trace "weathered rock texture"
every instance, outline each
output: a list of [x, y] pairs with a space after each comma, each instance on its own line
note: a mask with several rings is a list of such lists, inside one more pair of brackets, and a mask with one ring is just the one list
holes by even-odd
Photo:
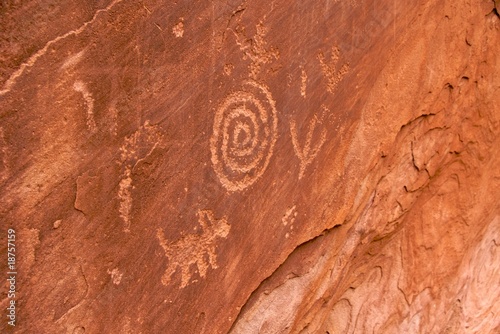
[[[17, 327], [8, 326], [2, 313], [1, 332], [23, 333], [500, 333], [500, 23], [497, 0], [374, 1], [368, 0], [292, 1], [62, 1], [3, 1], [0, 9], [0, 186], [1, 252], [5, 255], [7, 228], [17, 230]], [[3, 288], [0, 305], [4, 311], [9, 301]], [[2, 259], [2, 275], [8, 271]]]

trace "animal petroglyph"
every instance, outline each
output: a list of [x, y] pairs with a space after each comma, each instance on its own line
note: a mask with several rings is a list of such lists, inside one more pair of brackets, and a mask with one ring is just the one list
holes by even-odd
[[161, 136], [156, 127], [149, 124], [147, 120], [144, 125], [139, 128], [135, 133], [125, 139], [124, 143], [120, 149], [120, 163], [124, 168], [119, 185], [118, 195], [120, 202], [119, 212], [122, 220], [124, 221], [125, 225], [124, 232], [130, 232], [132, 203], [132, 196], [131, 192], [133, 188], [132, 181], [132, 170], [136, 163], [150, 154], [157, 146], [161, 140]]
[[77, 92], [81, 93], [84, 99], [85, 103], [87, 107], [86, 122], [88, 130], [94, 133], [97, 129], [94, 117], [94, 100], [92, 96], [85, 83], [81, 81], [76, 81], [73, 86], [73, 89]]
[[202, 234], [190, 234], [172, 243], [168, 243], [161, 228], [157, 230], [157, 236], [162, 247], [169, 262], [166, 270], [162, 278], [162, 285], [169, 285], [172, 275], [176, 272], [177, 268], [181, 268], [181, 281], [180, 288], [186, 287], [190, 282], [192, 276], [190, 269], [191, 265], [196, 265], [201, 278], [205, 277], [209, 266], [213, 269], [217, 269], [216, 242], [217, 238], [226, 238], [230, 231], [230, 227], [225, 217], [217, 221], [210, 210], [198, 210], [198, 221], [203, 230]]
[[337, 65], [339, 61], [340, 57], [340, 50], [336, 46], [332, 48], [331, 60], [330, 64], [327, 64], [325, 57], [322, 52], [318, 56], [322, 71], [328, 81], [327, 88], [330, 93], [334, 93], [337, 87], [340, 82], [349, 71], [349, 64], [345, 63], [337, 72]]
[[215, 116], [211, 141], [211, 158], [214, 169], [224, 187], [230, 191], [241, 191], [255, 182], [265, 171], [272, 155], [277, 136], [277, 129], [278, 121], [275, 103], [268, 89], [264, 86], [253, 81], [247, 81], [244, 85], [244, 90], [235, 92], [226, 97], [217, 110]]
[[290, 123], [290, 128], [294, 150], [296, 154], [300, 161], [300, 165], [299, 180], [303, 177], [306, 168], [312, 161], [316, 156], [324, 143], [326, 139], [326, 130], [322, 127], [319, 140], [315, 147], [311, 147], [313, 135], [315, 131], [317, 124], [322, 122], [315, 115], [309, 124], [309, 129], [306, 138], [305, 144], [303, 148], [301, 148], [299, 143], [296, 125], [295, 121], [293, 119]]

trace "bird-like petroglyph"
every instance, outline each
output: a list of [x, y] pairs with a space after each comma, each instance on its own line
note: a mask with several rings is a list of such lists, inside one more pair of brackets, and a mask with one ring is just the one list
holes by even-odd
[[330, 63], [327, 63], [326, 59], [323, 53], [319, 53], [318, 57], [321, 67], [323, 73], [327, 79], [327, 88], [330, 93], [334, 93], [338, 85], [342, 80], [349, 70], [349, 64], [347, 63], [343, 64], [339, 69], [337, 69], [340, 56], [340, 51], [338, 47], [333, 47], [332, 50]]
[[210, 210], [198, 210], [198, 221], [203, 230], [201, 234], [189, 234], [174, 242], [168, 242], [165, 237], [164, 232], [161, 228], [157, 230], [157, 236], [168, 260], [168, 266], [162, 278], [162, 284], [166, 285], [170, 284], [172, 276], [180, 267], [181, 271], [181, 281], [180, 288], [186, 287], [190, 282], [192, 275], [190, 269], [191, 265], [196, 265], [200, 277], [205, 278], [208, 268], [217, 269], [216, 240], [219, 238], [226, 238], [230, 232], [230, 227], [225, 216], [218, 221]]
[[211, 158], [214, 169], [224, 187], [230, 191], [241, 191], [255, 182], [265, 171], [272, 155], [277, 137], [278, 118], [275, 103], [267, 87], [251, 80], [246, 82], [243, 86], [243, 90], [232, 93], [225, 98], [218, 108], [215, 116], [211, 141]]
[[320, 150], [326, 139], [326, 129], [322, 127], [319, 139], [314, 147], [312, 147], [312, 141], [314, 133], [318, 124], [322, 121], [315, 115], [310, 122], [308, 132], [306, 136], [306, 140], [304, 145], [302, 148], [298, 139], [297, 127], [295, 122], [293, 119], [290, 123], [290, 129], [292, 140], [293, 147], [296, 154], [300, 161], [300, 166], [299, 179], [301, 179], [304, 175], [306, 167], [310, 164], [317, 155]]

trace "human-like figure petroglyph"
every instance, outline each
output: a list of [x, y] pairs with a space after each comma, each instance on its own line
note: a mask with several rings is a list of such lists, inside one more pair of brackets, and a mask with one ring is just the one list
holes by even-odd
[[133, 188], [132, 181], [132, 172], [133, 168], [137, 162], [146, 157], [157, 147], [161, 140], [161, 136], [156, 127], [149, 124], [147, 120], [135, 133], [125, 139], [124, 143], [120, 149], [120, 164], [124, 167], [119, 185], [118, 195], [120, 202], [119, 210], [121, 219], [123, 220], [125, 225], [124, 230], [126, 232], [130, 232], [132, 203], [132, 196], [131, 192]]
[[261, 22], [255, 26], [257, 31], [252, 40], [246, 39], [242, 31], [233, 31], [236, 37], [236, 41], [241, 50], [244, 54], [245, 58], [249, 58], [251, 62], [249, 66], [249, 77], [255, 81], [261, 70], [262, 65], [270, 63], [274, 60], [279, 58], [279, 52], [277, 48], [271, 47], [268, 50], [265, 37], [267, 30], [262, 22]]
[[[252, 61], [249, 67], [249, 80], [244, 83], [242, 89], [227, 96], [219, 106], [214, 119], [213, 132], [210, 144], [212, 165], [223, 186], [230, 191], [241, 191], [255, 182], [265, 171], [272, 155], [277, 137], [277, 127], [278, 123], [276, 104], [268, 88], [256, 80], [262, 66], [279, 57], [279, 51], [274, 48], [267, 49], [265, 39], [266, 29], [261, 21], [256, 27], [256, 33], [253, 39], [247, 39], [242, 28], [236, 27], [233, 31], [236, 37], [236, 42], [244, 54], [244, 59], [248, 58]], [[227, 76], [233, 71], [225, 69]]]
[[297, 129], [295, 121], [293, 119], [290, 123], [290, 129], [292, 140], [293, 147], [296, 154], [300, 161], [300, 165], [299, 180], [303, 177], [306, 168], [312, 161], [316, 156], [324, 143], [326, 139], [326, 129], [322, 127], [319, 140], [313, 148], [312, 145], [312, 139], [318, 123], [322, 123], [315, 114], [310, 122], [308, 132], [306, 136], [306, 140], [303, 148], [301, 148], [298, 138]]
[[95, 132], [97, 129], [94, 117], [94, 100], [92, 96], [85, 83], [81, 81], [77, 80], [73, 85], [73, 89], [77, 92], [81, 93], [84, 99], [87, 109], [86, 120], [86, 124], [89, 131]]
[[327, 63], [325, 57], [323, 53], [319, 53], [318, 57], [321, 67], [323, 73], [327, 79], [328, 82], [327, 87], [328, 91], [333, 94], [337, 87], [340, 82], [349, 71], [349, 64], [347, 63], [343, 64], [339, 70], [337, 70], [337, 65], [339, 61], [340, 57], [340, 50], [336, 47], [332, 47], [331, 59], [330, 64]]
[[275, 103], [267, 87], [254, 81], [247, 81], [243, 86], [244, 90], [235, 92], [226, 97], [218, 108], [215, 116], [211, 141], [211, 158], [214, 169], [224, 187], [230, 191], [241, 191], [255, 182], [265, 171], [272, 155], [277, 137], [277, 129], [278, 121]]
[[190, 271], [191, 265], [196, 265], [200, 277], [205, 277], [209, 266], [213, 269], [217, 269], [216, 241], [219, 238], [226, 238], [230, 232], [230, 227], [225, 216], [218, 221], [210, 210], [198, 210], [198, 221], [203, 230], [202, 234], [189, 234], [174, 242], [169, 243], [166, 239], [163, 231], [161, 228], [157, 230], [157, 236], [168, 260], [168, 266], [162, 278], [162, 285], [169, 285], [172, 277], [179, 267], [181, 270], [181, 281], [180, 288], [186, 287], [190, 282], [192, 275]]

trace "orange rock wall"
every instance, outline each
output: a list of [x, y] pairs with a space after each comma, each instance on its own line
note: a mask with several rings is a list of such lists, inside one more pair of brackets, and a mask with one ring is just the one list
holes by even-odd
[[[496, 0], [457, 1], [213, 1], [110, 1], [57, 3], [45, 1], [5, 1], [0, 11], [0, 213], [0, 253], [7, 254], [7, 229], [16, 230], [16, 327], [9, 325], [2, 314], [1, 331], [12, 333], [500, 333], [500, 36], [500, 19]], [[0, 301], [2, 311], [10, 304], [6, 285]], [[6, 261], [0, 264], [2, 275], [7, 275]]]

